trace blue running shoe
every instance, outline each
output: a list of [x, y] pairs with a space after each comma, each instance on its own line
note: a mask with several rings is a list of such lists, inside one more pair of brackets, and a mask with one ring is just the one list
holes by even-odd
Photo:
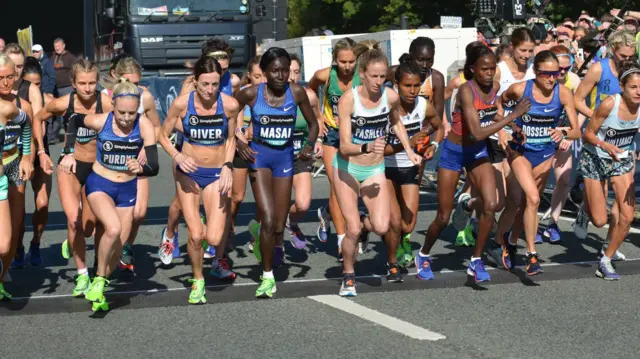
[[468, 267], [467, 272], [468, 275], [474, 276], [475, 282], [477, 283], [490, 281], [490, 276], [488, 272], [487, 272], [481, 259], [472, 260]]
[[324, 206], [317, 209], [317, 215], [319, 220], [319, 224], [317, 230], [317, 236], [321, 243], [325, 243], [327, 240], [330, 233], [331, 228], [330, 223], [330, 216], [328, 212], [328, 206]]
[[203, 245], [206, 245], [206, 248], [204, 254], [204, 258], [207, 259], [211, 258], [215, 258], [216, 252], [216, 250], [214, 246], [211, 246], [209, 245], [205, 242], [203, 242]]
[[29, 250], [29, 254], [30, 264], [33, 266], [39, 266], [43, 264], [43, 260], [41, 256], [40, 249], [40, 243], [31, 243]]
[[526, 268], [527, 275], [531, 276], [543, 273], [543, 270], [538, 261], [538, 257], [537, 253], [528, 253], [527, 255], [526, 264], [525, 268]]
[[621, 279], [619, 274], [615, 272], [615, 269], [611, 263], [611, 261], [601, 261], [596, 272], [596, 276], [602, 278], [606, 280], [617, 280]]
[[434, 276], [432, 271], [431, 266], [432, 261], [430, 257], [424, 257], [418, 253], [415, 257], [415, 263], [417, 270], [417, 277], [422, 280], [433, 280]]
[[535, 238], [534, 243], [536, 244], [540, 244], [544, 243], [543, 236], [544, 232], [540, 229], [538, 229]]
[[549, 225], [545, 231], [544, 232], [544, 237], [551, 243], [557, 243], [561, 241], [561, 237], [559, 229], [557, 224], [555, 223], [550, 225]]
[[516, 266], [517, 246], [511, 243], [509, 239], [510, 235], [510, 231], [503, 234], [503, 241], [502, 264], [506, 270], [511, 270]]
[[24, 268], [26, 264], [25, 257], [25, 248], [21, 245], [17, 250], [11, 265], [11, 268], [16, 269], [20, 268]]
[[173, 250], [173, 258], [177, 258], [180, 257], [180, 252], [178, 236], [179, 235], [177, 231], [175, 232], [175, 236], [173, 240], [174, 249]]

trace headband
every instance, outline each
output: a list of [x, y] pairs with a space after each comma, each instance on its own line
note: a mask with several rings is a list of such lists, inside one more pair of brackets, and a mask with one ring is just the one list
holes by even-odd
[[140, 95], [132, 93], [122, 93], [120, 94], [115, 95], [111, 98], [114, 100], [117, 98], [122, 97], [135, 97], [139, 99], [140, 97]]
[[220, 50], [218, 51], [211, 52], [206, 55], [209, 57], [216, 57], [220, 56], [229, 57], [229, 56], [228, 52]]
[[633, 68], [626, 71], [621, 75], [620, 80], [624, 79], [627, 76], [634, 73], [640, 73], [640, 69], [636, 68]]

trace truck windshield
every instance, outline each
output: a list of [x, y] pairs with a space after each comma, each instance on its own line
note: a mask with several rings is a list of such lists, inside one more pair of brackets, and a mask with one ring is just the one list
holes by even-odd
[[181, 15], [188, 11], [195, 12], [210, 12], [222, 10], [233, 10], [241, 12], [242, 0], [129, 0], [130, 5], [129, 10], [132, 15]]

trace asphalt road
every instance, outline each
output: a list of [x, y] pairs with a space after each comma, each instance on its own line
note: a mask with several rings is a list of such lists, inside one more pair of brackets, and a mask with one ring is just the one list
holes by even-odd
[[[116, 272], [106, 295], [112, 309], [108, 313], [92, 314], [87, 300], [72, 298], [74, 267], [60, 256], [60, 247], [66, 235], [66, 223], [55, 188], [52, 194], [50, 224], [44, 235], [42, 250], [46, 266], [11, 271], [13, 281], [5, 286], [17, 297], [14, 301], [0, 303], [0, 352], [3, 358], [28, 357], [170, 357], [175, 356], [237, 358], [271, 357], [276, 358], [378, 358], [391, 356], [457, 358], [516, 358], [528, 355], [543, 358], [638, 357], [637, 325], [640, 309], [636, 289], [640, 283], [640, 239], [634, 230], [621, 249], [629, 260], [617, 265], [623, 280], [611, 283], [594, 277], [596, 254], [607, 230], [590, 228], [590, 236], [583, 242], [573, 236], [568, 218], [560, 221], [564, 241], [558, 245], [543, 244], [538, 247], [545, 274], [528, 278], [520, 268], [511, 273], [491, 269], [492, 282], [480, 285], [471, 284], [464, 267], [471, 254], [471, 249], [453, 247], [455, 233], [449, 227], [433, 249], [435, 281], [423, 282], [408, 273], [403, 284], [386, 284], [384, 247], [378, 237], [372, 237], [371, 250], [360, 256], [356, 269], [359, 296], [351, 301], [337, 298], [341, 269], [337, 261], [335, 236], [324, 245], [314, 238], [317, 222], [314, 213], [310, 213], [300, 227], [310, 238], [309, 247], [302, 252], [286, 245], [287, 265], [275, 271], [279, 289], [274, 300], [254, 300], [254, 294], [261, 272], [246, 245], [249, 239], [246, 226], [256, 211], [250, 189], [237, 221], [237, 249], [229, 255], [238, 277], [233, 285], [207, 278], [207, 305], [191, 306], [187, 303], [190, 269], [186, 255], [186, 227], [180, 227], [183, 255], [169, 266], [161, 265], [156, 253], [161, 231], [166, 222], [168, 205], [174, 193], [169, 158], [162, 154], [160, 175], [153, 179], [147, 223], [141, 228], [134, 248], [137, 258], [135, 276]], [[421, 196], [421, 209], [416, 230], [413, 235], [414, 249], [419, 249], [426, 228], [435, 215], [435, 196], [426, 193]], [[326, 177], [314, 179], [313, 210], [326, 202], [328, 190]], [[33, 211], [33, 198], [28, 194], [28, 213]], [[89, 267], [93, 262], [93, 248], [88, 246]], [[27, 232], [25, 244], [31, 239]]]

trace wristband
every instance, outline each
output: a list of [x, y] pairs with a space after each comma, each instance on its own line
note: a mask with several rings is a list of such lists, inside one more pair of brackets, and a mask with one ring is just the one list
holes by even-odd
[[365, 154], [370, 153], [367, 148], [367, 144], [363, 144], [361, 147], [361, 153]]
[[435, 147], [436, 153], [439, 148], [439, 143], [437, 141], [433, 141], [429, 143], [431, 144], [429, 145], [434, 145], [436, 148]]
[[172, 159], [175, 159], [177, 155], [178, 155], [182, 152], [179, 151], [175, 151], [177, 152], [173, 154], [175, 155], [172, 155]]
[[323, 139], [322, 137], [318, 137], [316, 140], [317, 143], [323, 143]]
[[37, 151], [37, 155], [46, 154], [46, 151], [43, 149], [41, 149]]

